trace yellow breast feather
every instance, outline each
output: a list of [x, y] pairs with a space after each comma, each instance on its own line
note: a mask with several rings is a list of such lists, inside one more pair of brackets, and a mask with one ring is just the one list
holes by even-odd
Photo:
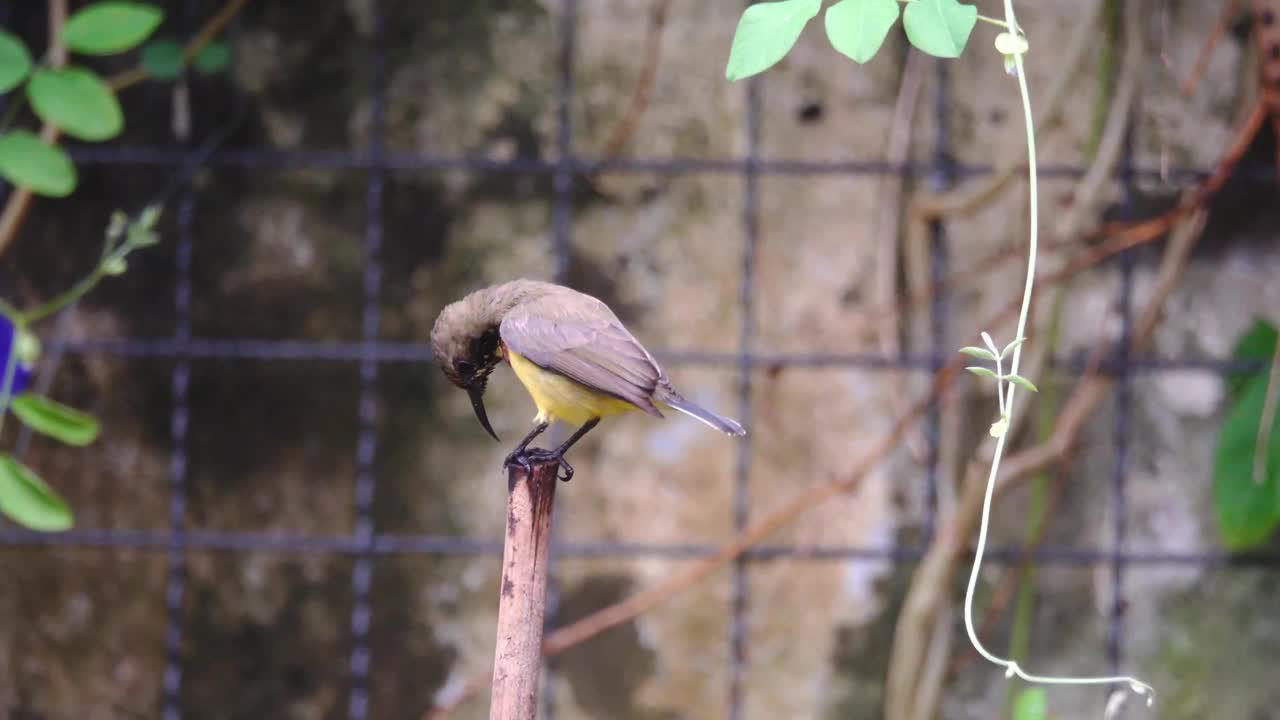
[[591, 389], [563, 375], [542, 368], [507, 347], [505, 354], [515, 374], [532, 398], [538, 410], [534, 423], [558, 420], [580, 427], [591, 419], [624, 413], [639, 409], [630, 403]]

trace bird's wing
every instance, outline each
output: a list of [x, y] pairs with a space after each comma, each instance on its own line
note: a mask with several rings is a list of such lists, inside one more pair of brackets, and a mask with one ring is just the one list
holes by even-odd
[[662, 416], [651, 399], [657, 387], [668, 381], [652, 357], [626, 329], [606, 305], [592, 298], [593, 302], [584, 306], [538, 300], [526, 303], [510, 311], [501, 322], [500, 335], [507, 347], [540, 367], [566, 376], [590, 388], [631, 403], [652, 415]]

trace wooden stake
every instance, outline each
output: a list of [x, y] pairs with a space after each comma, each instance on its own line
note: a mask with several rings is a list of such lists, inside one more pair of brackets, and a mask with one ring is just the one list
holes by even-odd
[[535, 720], [537, 712], [547, 577], [547, 563], [551, 536], [552, 512], [559, 462], [534, 464], [531, 474], [514, 465], [509, 468], [509, 498], [500, 590], [497, 635], [489, 720]]

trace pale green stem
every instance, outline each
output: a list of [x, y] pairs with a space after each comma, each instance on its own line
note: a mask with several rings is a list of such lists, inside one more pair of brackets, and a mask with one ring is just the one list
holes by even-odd
[[[1037, 579], [1038, 565], [1035, 561], [1027, 561], [1025, 573], [1019, 581], [1015, 603], [1013, 625], [1008, 650], [1009, 658], [1019, 663], [1027, 658], [1031, 642], [1036, 600], [1035, 588]], [[1030, 511], [1027, 519], [1025, 547], [1031, 549], [1040, 539], [1044, 530], [1048, 505], [1049, 477], [1047, 472], [1039, 472], [1031, 481]], [[1051, 439], [1059, 407], [1057, 384], [1051, 374], [1043, 386], [1037, 402], [1037, 442], [1045, 442]], [[1065, 291], [1057, 294], [1052, 309], [1046, 354], [1051, 355], [1059, 343], [1065, 295]], [[1004, 718], [1012, 718], [1021, 683], [1011, 683], [1006, 694]]]
[[58, 312], [82, 297], [92, 290], [105, 275], [102, 263], [87, 276], [80, 281], [76, 285], [60, 294], [48, 302], [29, 311], [24, 314], [26, 321], [32, 323], [42, 320]]
[[[998, 436], [986, 487], [974, 560], [967, 588], [964, 606], [964, 621], [969, 638], [976, 651], [988, 661], [1004, 668], [1007, 677], [1017, 676], [1028, 682], [1035, 683], [1065, 685], [1102, 685], [1126, 683], [1135, 693], [1146, 696], [1149, 706], [1154, 698], [1154, 691], [1150, 686], [1130, 676], [1084, 677], [1079, 678], [1040, 676], [1026, 672], [1015, 661], [1001, 658], [988, 651], [977, 636], [973, 620], [973, 601], [989, 530], [991, 506], [996, 480], [1008, 433]], [[1030, 198], [1030, 233], [1028, 267], [1015, 338], [1024, 338], [1030, 308], [1038, 249], [1038, 227], [1039, 223], [1037, 169], [1033, 117], [1022, 54], [1015, 54], [1014, 60], [1023, 108], [1027, 139], [1028, 163], [1028, 178]], [[1006, 20], [1009, 28], [1018, 28], [1011, 0], [1004, 0]], [[1022, 347], [1021, 343], [1014, 350], [1010, 374], [1017, 375]], [[1010, 414], [1017, 387], [1011, 383], [1006, 396], [1007, 410]]]
[[[26, 323], [35, 323], [54, 314], [80, 299], [94, 288], [107, 275], [106, 268], [113, 262], [124, 260], [134, 248], [130, 242], [126, 241], [105, 253], [103, 258], [93, 271], [71, 288], [58, 295], [46, 303], [25, 312], [21, 316]], [[108, 249], [111, 241], [108, 240]]]
[[[995, 364], [997, 379], [998, 405], [1001, 419], [1008, 418], [1010, 409], [1005, 391], [1005, 383], [1002, 379], [1004, 375], [1001, 356], [997, 353]], [[1012, 389], [1012, 384], [1010, 384], [1010, 396]]]

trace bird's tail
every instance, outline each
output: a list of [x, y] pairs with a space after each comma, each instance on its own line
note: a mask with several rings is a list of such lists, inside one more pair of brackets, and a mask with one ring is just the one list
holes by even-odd
[[746, 436], [746, 431], [741, 424], [734, 420], [717, 414], [695, 404], [672, 392], [659, 400], [664, 404], [696, 419], [715, 429], [732, 436]]

